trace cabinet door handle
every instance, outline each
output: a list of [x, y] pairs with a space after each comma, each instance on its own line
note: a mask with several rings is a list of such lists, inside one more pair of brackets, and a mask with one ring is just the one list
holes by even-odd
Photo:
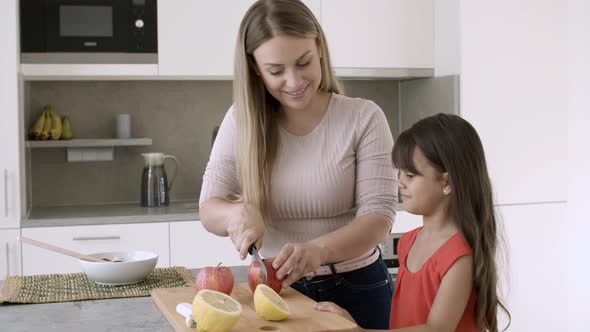
[[6, 255], [6, 277], [10, 276], [10, 268], [9, 257], [10, 259], [9, 250], [9, 246], [8, 242], [5, 243]]
[[7, 181], [8, 183], [8, 170], [6, 169], [4, 169], [4, 212], [6, 219], [8, 216], [8, 186]]
[[80, 241], [99, 240], [119, 240], [120, 238], [120, 236], [97, 236], [95, 237], [74, 237], [73, 240], [76, 241]]

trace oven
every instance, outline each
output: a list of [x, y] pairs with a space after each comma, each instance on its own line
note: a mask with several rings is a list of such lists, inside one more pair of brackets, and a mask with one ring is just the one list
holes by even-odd
[[21, 37], [21, 62], [26, 63], [135, 63], [157, 63], [157, 0], [21, 0], [20, 15]]
[[398, 242], [403, 233], [393, 233], [388, 236], [385, 242], [381, 244], [382, 257], [389, 271], [393, 276], [397, 275], [398, 270], [399, 266], [399, 261], [397, 252], [397, 248]]

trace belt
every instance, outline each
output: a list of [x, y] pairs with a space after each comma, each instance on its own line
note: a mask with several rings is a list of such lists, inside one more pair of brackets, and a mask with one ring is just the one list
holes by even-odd
[[306, 274], [303, 276], [309, 279], [318, 276], [323, 276], [332, 274], [332, 266], [334, 269], [335, 273], [341, 273], [350, 272], [367, 266], [371, 264], [377, 260], [380, 256], [380, 252], [377, 248], [372, 251], [360, 257], [348, 260], [333, 264], [323, 265], [314, 271]]

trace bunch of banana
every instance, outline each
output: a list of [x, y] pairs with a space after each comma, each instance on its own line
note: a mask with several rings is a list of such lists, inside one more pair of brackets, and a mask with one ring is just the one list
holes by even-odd
[[[30, 139], [38, 140], [43, 139], [48, 139], [49, 136], [50, 124], [51, 121], [47, 119], [47, 112], [44, 110], [40, 116], [38, 116], [33, 125], [29, 131], [29, 135]], [[47, 129], [45, 128], [47, 124]]]
[[[33, 125], [30, 129], [29, 134], [30, 138], [34, 140], [59, 140], [60, 138], [67, 139], [71, 139], [73, 135], [72, 136], [71, 126], [68, 119], [64, 117], [65, 126], [62, 126], [62, 119], [52, 109], [50, 105], [44, 106], [42, 114], [36, 119]], [[66, 129], [64, 134], [64, 127], [68, 127]]]

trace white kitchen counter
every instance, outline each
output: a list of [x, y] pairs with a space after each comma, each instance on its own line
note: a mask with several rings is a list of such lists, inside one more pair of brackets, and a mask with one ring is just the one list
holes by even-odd
[[[27, 218], [23, 219], [21, 224], [21, 228], [68, 226], [101, 225], [110, 224], [125, 224], [159, 222], [191, 221], [199, 220], [198, 206], [198, 202], [183, 201], [181, 202], [172, 202], [168, 207], [161, 207], [149, 208], [141, 207], [139, 203], [125, 203], [72, 206], [33, 207], [30, 211]], [[397, 215], [396, 220], [406, 215], [402, 203], [396, 207]], [[397, 221], [394, 227], [394, 232], [405, 232], [407, 227], [402, 230], [398, 229], [400, 226]], [[417, 223], [414, 222], [406, 226], [412, 226]]]
[[198, 209], [198, 203], [196, 202], [174, 202], [166, 207], [159, 207], [151, 208], [141, 207], [139, 203], [117, 204], [109, 204], [74, 206], [44, 207], [33, 207], [30, 211], [28, 218], [22, 221], [21, 228], [42, 227], [67, 226], [90, 225], [121, 224], [155, 222], [188, 221], [195, 220], [199, 220]]

